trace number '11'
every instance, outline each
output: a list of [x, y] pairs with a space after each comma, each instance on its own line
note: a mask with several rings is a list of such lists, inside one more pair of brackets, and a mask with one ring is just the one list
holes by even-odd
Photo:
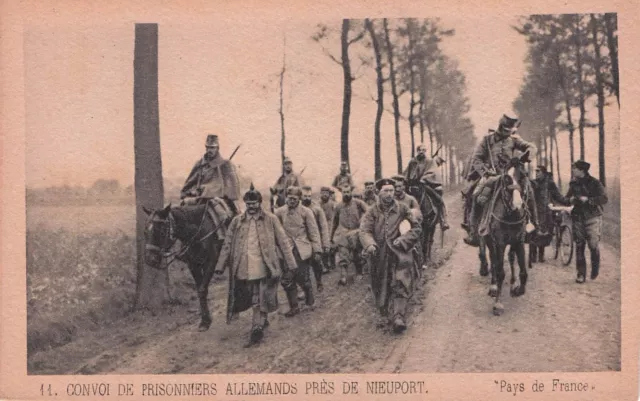
[[[49, 384], [46, 389], [48, 394], [46, 395], [50, 396], [52, 395], [52, 391], [51, 384]], [[42, 397], [43, 396], [45, 395], [45, 386], [46, 385], [42, 384], [40, 389]]]

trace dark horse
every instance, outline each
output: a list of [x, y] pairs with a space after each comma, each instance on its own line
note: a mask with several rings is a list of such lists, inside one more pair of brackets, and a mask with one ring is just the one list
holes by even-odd
[[[200, 307], [201, 320], [198, 331], [206, 331], [210, 326], [212, 321], [208, 306], [208, 289], [223, 242], [218, 234], [222, 228], [228, 226], [231, 218], [227, 218], [217, 225], [212, 215], [208, 211], [211, 204], [203, 203], [196, 205], [188, 205], [171, 208], [171, 204], [160, 210], [150, 210], [143, 207], [148, 216], [145, 228], [145, 263], [155, 268], [168, 268], [168, 264], [161, 263], [164, 256], [170, 255], [174, 257], [170, 263], [177, 258], [185, 261], [195, 281]], [[180, 250], [174, 254], [168, 253], [178, 239], [182, 245]]]
[[437, 222], [440, 220], [440, 211], [434, 198], [437, 194], [434, 189], [427, 184], [418, 181], [414, 182], [413, 180], [408, 183], [407, 193], [415, 197], [418, 201], [422, 215], [422, 236], [421, 244], [423, 263], [426, 263], [431, 260], [432, 249]]
[[516, 276], [514, 272], [514, 265], [511, 263], [511, 296], [519, 296], [524, 295], [528, 276], [525, 264], [525, 250], [524, 246], [528, 213], [526, 207], [527, 201], [526, 197], [531, 195], [525, 183], [524, 163], [529, 161], [529, 152], [525, 152], [522, 156], [513, 158], [505, 168], [504, 173], [500, 176], [495, 184], [492, 197], [486, 206], [487, 210], [483, 217], [487, 219], [485, 223], [485, 231], [480, 233], [489, 249], [491, 261], [491, 286], [488, 294], [496, 299], [492, 308], [495, 315], [501, 315], [504, 309], [500, 299], [503, 282], [505, 278], [504, 261], [505, 252], [507, 245], [516, 254], [520, 273]]

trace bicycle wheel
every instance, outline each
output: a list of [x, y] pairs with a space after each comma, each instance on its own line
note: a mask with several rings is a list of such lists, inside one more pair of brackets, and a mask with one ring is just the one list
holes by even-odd
[[561, 260], [564, 266], [568, 266], [571, 262], [573, 254], [574, 246], [572, 232], [571, 228], [567, 226], [563, 226], [560, 231], [560, 242], [561, 256]]
[[552, 245], [554, 253], [554, 260], [557, 260], [560, 253], [560, 249], [561, 247], [560, 242], [561, 238], [559, 234], [559, 227], [556, 225], [554, 225], [552, 243]]

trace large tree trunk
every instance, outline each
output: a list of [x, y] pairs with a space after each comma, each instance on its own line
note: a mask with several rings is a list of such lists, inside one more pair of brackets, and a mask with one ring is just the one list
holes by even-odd
[[400, 139], [400, 130], [399, 123], [400, 115], [395, 73], [394, 64], [394, 55], [389, 32], [387, 19], [385, 18], [383, 21], [388, 59], [389, 64], [390, 80], [393, 100], [394, 122], [396, 144], [397, 162], [397, 170], [398, 174], [402, 174], [403, 169], [402, 160], [402, 153]]
[[594, 14], [591, 14], [591, 19], [594, 50], [595, 52], [594, 66], [596, 78], [598, 116], [599, 146], [599, 179], [602, 185], [606, 186], [605, 161], [605, 132], [604, 128], [605, 124], [604, 115], [604, 107], [605, 103], [604, 90], [604, 84], [601, 69], [601, 62], [600, 45], [598, 37], [598, 25], [597, 20]]
[[284, 174], [284, 170], [285, 148], [285, 138], [286, 140], [285, 131], [285, 121], [283, 103], [283, 85], [284, 77], [286, 70], [286, 37], [283, 41], [283, 62], [282, 69], [280, 74], [279, 91], [279, 97], [280, 95], [279, 104], [279, 110], [281, 126], [281, 162], [282, 174]]
[[[580, 159], [584, 159], [585, 150], [584, 131], [585, 127], [586, 111], [585, 104], [586, 100], [584, 90], [584, 83], [582, 65], [583, 67], [582, 58], [582, 49], [583, 45], [580, 27], [581, 15], [576, 15], [577, 19], [573, 36], [574, 38], [576, 62], [577, 85], [578, 87], [580, 116], [579, 119], [579, 132], [580, 154]], [[570, 138], [571, 150], [571, 164], [574, 160], [574, 146], [573, 137]]]
[[618, 41], [614, 34], [617, 29], [617, 13], [608, 13], [604, 15], [605, 21], [607, 40], [611, 62], [611, 69], [613, 81], [613, 88], [617, 101], [619, 107], [620, 107], [619, 86], [619, 76], [618, 53]]
[[164, 191], [163, 186], [159, 123], [158, 74], [158, 24], [135, 24], [134, 66], [134, 131], [135, 177], [137, 256], [137, 278], [135, 308], [158, 308], [169, 298], [168, 271], [153, 269], [144, 263], [144, 231], [147, 216], [141, 206], [156, 209], [164, 207]]
[[349, 43], [348, 37], [350, 26], [350, 19], [343, 19], [341, 37], [341, 59], [343, 71], [344, 88], [343, 93], [343, 107], [341, 133], [341, 161], [347, 162], [349, 166], [349, 130], [350, 110], [352, 91], [352, 84], [353, 78], [351, 73], [351, 69], [348, 51]]
[[377, 88], [377, 107], [374, 131], [374, 161], [375, 179], [376, 181], [382, 178], [381, 153], [381, 135], [380, 130], [381, 120], [384, 109], [383, 97], [384, 93], [384, 80], [382, 72], [382, 60], [380, 47], [374, 30], [372, 21], [366, 18], [365, 23], [366, 27], [371, 37], [376, 62]]

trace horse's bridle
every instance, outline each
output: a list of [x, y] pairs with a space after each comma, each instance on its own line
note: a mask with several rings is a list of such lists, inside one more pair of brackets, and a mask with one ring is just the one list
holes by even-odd
[[[169, 210], [167, 221], [169, 226], [168, 230], [168, 235], [165, 235], [162, 242], [162, 245], [160, 246], [153, 244], [145, 244], [145, 250], [155, 251], [159, 252], [163, 257], [167, 254], [169, 249], [176, 243], [177, 239], [175, 236], [175, 220], [171, 212]], [[152, 224], [155, 213], [154, 213], [151, 218]], [[164, 220], [161, 221], [164, 223]]]

